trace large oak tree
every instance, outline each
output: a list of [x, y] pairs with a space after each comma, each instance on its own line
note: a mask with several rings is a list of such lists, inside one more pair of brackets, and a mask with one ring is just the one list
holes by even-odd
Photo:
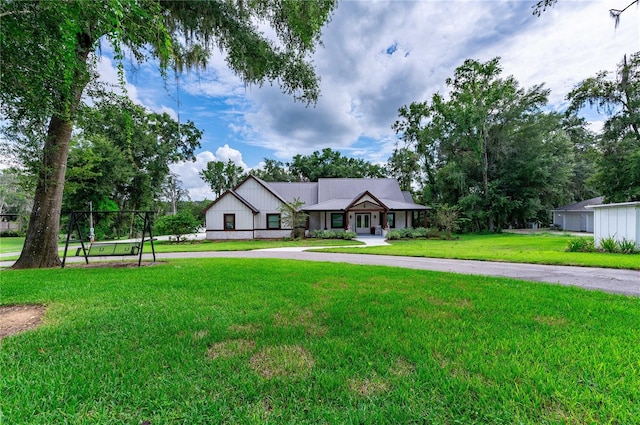
[[[41, 1], [5, 1], [0, 4], [0, 55], [1, 59], [0, 98], [3, 120], [11, 125], [27, 128], [46, 127], [40, 154], [34, 205], [23, 250], [14, 268], [54, 267], [59, 265], [58, 240], [60, 213], [69, 146], [75, 114], [87, 85], [95, 79], [96, 61], [94, 53], [99, 51], [100, 43], [111, 43], [117, 60], [122, 62], [126, 53], [138, 61], [156, 60], [162, 70], [175, 69], [179, 72], [190, 68], [205, 67], [209, 50], [216, 47], [225, 53], [228, 65], [248, 84], [260, 84], [265, 81], [279, 81], [283, 91], [303, 101], [313, 102], [318, 96], [318, 80], [307, 56], [319, 40], [320, 31], [335, 6], [335, 0], [283, 0], [261, 1], [223, 0], [174, 1], [152, 0], [109, 0], [93, 2], [70, 0], [65, 2]], [[274, 40], [265, 36], [265, 27], [270, 27]]]
[[[393, 127], [405, 144], [389, 160], [401, 175], [418, 177], [415, 186], [422, 187], [425, 203], [457, 205], [464, 217], [469, 219], [473, 230], [495, 230], [510, 224], [521, 224], [537, 218], [553, 205], [569, 198], [566, 189], [572, 170], [571, 146], [569, 137], [562, 129], [562, 116], [542, 112], [547, 103], [548, 91], [540, 84], [524, 90], [512, 76], [503, 77], [499, 57], [484, 63], [469, 59], [456, 69], [453, 77], [446, 80], [449, 91], [446, 97], [436, 92], [430, 102], [415, 102], [400, 109], [400, 118]], [[404, 162], [397, 159], [405, 150], [414, 152], [418, 155]], [[422, 167], [418, 172], [415, 165]]]

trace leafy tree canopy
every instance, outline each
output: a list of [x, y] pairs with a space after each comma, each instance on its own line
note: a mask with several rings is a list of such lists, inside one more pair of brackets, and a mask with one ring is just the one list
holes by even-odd
[[599, 143], [600, 155], [597, 159], [597, 173], [593, 180], [595, 185], [605, 198], [605, 202], [623, 202], [640, 200], [640, 52], [636, 52], [628, 58], [624, 56], [614, 77], [607, 71], [600, 71], [596, 76], [586, 79], [566, 96], [571, 103], [568, 113], [574, 115], [585, 105], [595, 106], [598, 110], [608, 115]]
[[170, 174], [169, 164], [179, 161], [194, 159], [194, 150], [199, 147], [202, 134], [191, 121], [180, 124], [167, 115], [149, 112], [124, 97], [109, 96], [93, 105], [80, 107], [77, 121], [78, 135], [73, 140], [70, 148], [63, 206], [69, 210], [84, 210], [90, 200], [96, 205], [107, 198], [121, 209], [152, 209], [154, 201], [162, 196], [163, 186]]
[[312, 154], [307, 156], [298, 155], [294, 156], [292, 161], [289, 165], [289, 172], [296, 177], [297, 181], [316, 181], [320, 178], [378, 178], [386, 176], [386, 171], [383, 166], [377, 165], [361, 159], [350, 158], [342, 156], [340, 152], [325, 147], [322, 152], [316, 151]]
[[[103, 42], [111, 43], [117, 60], [121, 65], [126, 53], [139, 63], [155, 58], [163, 72], [171, 68], [179, 72], [193, 68], [206, 67], [209, 49], [218, 48], [224, 52], [228, 66], [248, 84], [261, 84], [266, 81], [278, 82], [285, 93], [305, 102], [314, 102], [318, 95], [318, 79], [307, 57], [319, 41], [320, 31], [336, 4], [335, 0], [277, 0], [268, 2], [235, 0], [166, 1], [162, 0], [108, 0], [96, 2], [72, 0], [63, 2], [43, 1], [5, 1], [0, 3], [0, 52], [2, 59], [0, 82], [0, 102], [3, 106], [1, 118], [15, 129], [25, 128], [42, 141], [32, 216], [22, 253], [14, 268], [50, 267], [60, 265], [57, 244], [66, 166], [74, 118], [86, 85], [95, 80], [96, 60], [94, 54]], [[274, 34], [274, 38], [266, 37], [266, 33]], [[124, 70], [120, 64], [121, 79]]]
[[208, 162], [206, 168], [202, 170], [199, 174], [202, 179], [209, 184], [216, 197], [220, 196], [225, 191], [233, 188], [241, 182], [247, 175], [242, 167], [238, 166], [231, 159], [226, 162], [216, 160]]
[[267, 182], [291, 182], [296, 181], [296, 177], [289, 172], [288, 164], [272, 159], [264, 158], [264, 166], [261, 168], [251, 170], [250, 173], [255, 176]]
[[[499, 57], [484, 63], [469, 59], [456, 69], [453, 76], [445, 81], [450, 90], [448, 98], [436, 93], [429, 102], [415, 102], [400, 109], [400, 118], [393, 126], [405, 146], [398, 149], [390, 159], [390, 167], [404, 177], [413, 176], [418, 178], [414, 185], [422, 188], [425, 202], [457, 206], [470, 222], [473, 230], [487, 229], [492, 230], [511, 224], [522, 224], [537, 217], [546, 215], [546, 211], [569, 196], [565, 188], [571, 175], [572, 160], [570, 139], [562, 129], [562, 115], [542, 113], [542, 108], [546, 105], [548, 92], [541, 84], [528, 89], [521, 88], [513, 77], [503, 77]], [[408, 153], [414, 151], [418, 158]]]

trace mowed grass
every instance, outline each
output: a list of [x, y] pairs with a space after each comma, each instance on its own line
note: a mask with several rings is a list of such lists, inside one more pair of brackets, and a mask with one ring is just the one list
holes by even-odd
[[455, 240], [441, 240], [437, 239], [421, 240], [398, 240], [388, 241], [392, 246], [383, 246], [360, 248], [344, 248], [330, 249], [334, 252], [340, 252], [421, 257], [444, 258], [508, 262], [599, 267], [633, 269], [640, 270], [640, 255], [601, 253], [564, 252], [569, 241], [576, 236], [552, 234], [548, 233], [527, 235], [507, 233], [498, 234], [469, 234], [461, 235]]
[[193, 259], [139, 268], [75, 268], [0, 272], [2, 304], [43, 303], [48, 310], [41, 328], [3, 339], [0, 354], [2, 423], [31, 424], [71, 423], [76, 424], [335, 423], [534, 424], [637, 423], [640, 412], [640, 299], [572, 288], [497, 278], [470, 276], [392, 268], [277, 260]]
[[[362, 242], [353, 240], [319, 239], [308, 238], [299, 240], [286, 240], [282, 239], [274, 240], [249, 240], [227, 241], [211, 241], [207, 240], [189, 241], [177, 244], [177, 243], [165, 241], [155, 241], [153, 249], [156, 253], [179, 252], [235, 251], [246, 251], [250, 250], [283, 247], [316, 247], [339, 246], [347, 246], [362, 245]], [[9, 253], [19, 253], [22, 249], [24, 242], [24, 238], [0, 238], [0, 254]], [[80, 246], [79, 242], [75, 242], [70, 245], [67, 254], [68, 257], [74, 256]], [[144, 243], [144, 253], [152, 253], [152, 248], [150, 242]], [[59, 245], [59, 254], [62, 258], [64, 252], [65, 241], [61, 241]], [[2, 260], [16, 260], [20, 255], [4, 256]], [[85, 246], [89, 247], [88, 241]]]
[[[248, 240], [226, 241], [211, 241], [207, 240], [195, 241], [190, 241], [178, 244], [166, 241], [154, 241], [154, 247], [155, 251], [160, 253], [169, 252], [195, 252], [218, 251], [246, 251], [250, 250], [283, 247], [315, 247], [338, 246], [347, 246], [362, 245], [362, 242], [351, 240], [323, 239], [308, 238], [297, 240]], [[144, 253], [151, 253], [151, 245], [147, 242], [144, 247]]]
[[24, 244], [25, 238], [23, 237], [0, 237], [0, 254], [4, 253], [19, 252], [21, 251]]

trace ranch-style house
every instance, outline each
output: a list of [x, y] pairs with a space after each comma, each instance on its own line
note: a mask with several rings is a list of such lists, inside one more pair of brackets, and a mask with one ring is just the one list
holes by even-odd
[[372, 234], [385, 235], [387, 230], [426, 225], [426, 212], [431, 207], [415, 204], [410, 193], [401, 191], [398, 181], [392, 178], [322, 178], [315, 182], [267, 182], [254, 176], [250, 175], [234, 188], [226, 191], [206, 208], [206, 238], [212, 240], [281, 238], [290, 236], [292, 229], [283, 227], [280, 207], [297, 199], [305, 203], [300, 209], [309, 216], [305, 228], [307, 233], [317, 229], [340, 231], [351, 230], [359, 234]]

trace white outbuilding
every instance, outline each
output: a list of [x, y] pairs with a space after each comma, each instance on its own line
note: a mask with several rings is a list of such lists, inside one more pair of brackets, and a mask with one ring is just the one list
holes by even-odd
[[616, 241], [631, 240], [635, 241], [636, 246], [640, 248], [640, 202], [628, 202], [624, 203], [593, 205], [588, 206], [585, 208], [592, 208], [594, 212], [594, 239], [596, 246], [600, 246], [600, 242], [604, 239], [609, 238], [615, 239]]

